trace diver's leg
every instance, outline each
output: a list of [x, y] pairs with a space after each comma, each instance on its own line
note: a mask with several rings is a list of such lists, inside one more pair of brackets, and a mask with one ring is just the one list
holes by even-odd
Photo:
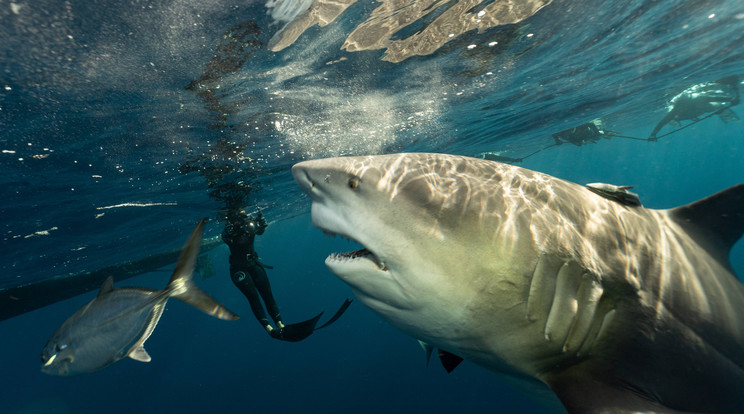
[[271, 333], [271, 326], [262, 305], [255, 285], [252, 278], [243, 271], [237, 271], [232, 274], [231, 279], [236, 286], [244, 295], [248, 300], [253, 313], [256, 318], [267, 331]]
[[283, 328], [284, 326], [277, 303], [273, 296], [269, 280], [265, 270], [259, 265], [255, 265], [251, 267], [250, 272], [256, 287], [263, 300], [270, 315], [279, 328]]

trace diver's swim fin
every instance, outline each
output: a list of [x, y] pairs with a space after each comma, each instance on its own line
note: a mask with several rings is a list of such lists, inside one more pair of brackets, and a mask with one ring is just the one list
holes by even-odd
[[303, 340], [312, 334], [318, 321], [323, 314], [323, 311], [315, 317], [306, 321], [287, 325], [281, 329], [280, 336], [276, 339], [292, 342], [298, 342]]
[[338, 320], [347, 309], [353, 301], [349, 299], [346, 299], [339, 309], [334, 315], [332, 318], [331, 318], [325, 323], [319, 327], [314, 330], [316, 330], [321, 329], [328, 326]]
[[323, 328], [331, 324], [340, 318], [352, 302], [352, 300], [346, 299], [339, 309], [329, 321], [317, 328], [315, 326], [323, 314], [322, 312], [313, 318], [299, 323], [286, 325], [280, 330], [271, 331], [276, 332], [276, 336], [272, 335], [273, 338], [291, 342], [298, 342], [303, 340], [310, 336], [315, 330]]

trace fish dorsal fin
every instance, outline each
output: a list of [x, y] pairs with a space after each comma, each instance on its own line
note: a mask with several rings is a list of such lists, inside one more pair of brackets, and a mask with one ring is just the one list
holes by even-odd
[[98, 298], [104, 295], [113, 291], [114, 290], [113, 281], [113, 277], [109, 276], [103, 283], [100, 290], [98, 294]]
[[689, 233], [715, 258], [726, 267], [731, 269], [728, 258], [731, 249], [744, 232], [744, 183], [729, 188], [705, 198], [670, 210], [669, 215], [683, 227]]
[[132, 359], [142, 362], [148, 362], [152, 361], [150, 356], [145, 349], [143, 345], [140, 345], [140, 346], [134, 349], [128, 356]]

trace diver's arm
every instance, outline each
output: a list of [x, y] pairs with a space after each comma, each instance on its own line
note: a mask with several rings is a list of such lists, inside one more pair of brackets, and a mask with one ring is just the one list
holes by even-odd
[[656, 134], [668, 123], [672, 120], [674, 119], [675, 115], [674, 110], [668, 112], [666, 116], [657, 124], [651, 133], [649, 137], [650, 140], [655, 140], [656, 138]]

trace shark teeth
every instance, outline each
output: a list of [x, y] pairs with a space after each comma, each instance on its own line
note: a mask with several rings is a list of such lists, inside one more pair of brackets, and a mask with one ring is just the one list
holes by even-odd
[[365, 258], [373, 261], [377, 265], [380, 270], [387, 271], [388, 269], [384, 262], [383, 262], [376, 256], [372, 252], [365, 248], [364, 248], [353, 251], [344, 253], [334, 253], [330, 255], [330, 258], [337, 261], [348, 260], [353, 260], [361, 258]]
[[[344, 253], [332, 253], [329, 258], [336, 261], [351, 260], [365, 258], [374, 262], [380, 270], [387, 271], [388, 269], [387, 265], [376, 255], [365, 247], [364, 248]], [[352, 238], [346, 235], [337, 233], [321, 228], [321, 229], [325, 236], [331, 237], [335, 239], [337, 235], [350, 242], [362, 245], [363, 244]]]

